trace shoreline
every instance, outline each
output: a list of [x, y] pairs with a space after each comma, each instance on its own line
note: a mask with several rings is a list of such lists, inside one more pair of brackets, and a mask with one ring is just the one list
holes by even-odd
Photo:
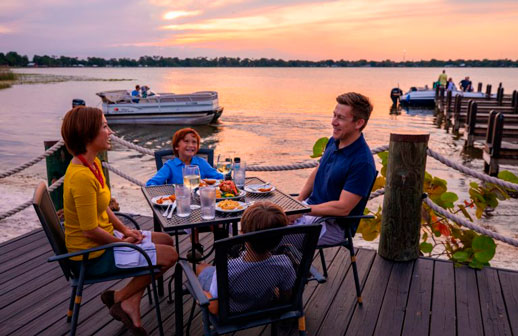
[[133, 81], [133, 79], [122, 79], [112, 78], [108, 79], [98, 78], [83, 76], [70, 76], [47, 74], [25, 73], [13, 72], [17, 78], [13, 80], [0, 80], [0, 89], [5, 89], [9, 88], [14, 85], [41, 84], [57, 83], [71, 81], [97, 81], [110, 82], [129, 81]]

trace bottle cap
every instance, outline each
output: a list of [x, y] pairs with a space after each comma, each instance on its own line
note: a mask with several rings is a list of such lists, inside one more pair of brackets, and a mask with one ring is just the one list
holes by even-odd
[[240, 158], [239, 157], [235, 157], [234, 159], [234, 163], [240, 163]]

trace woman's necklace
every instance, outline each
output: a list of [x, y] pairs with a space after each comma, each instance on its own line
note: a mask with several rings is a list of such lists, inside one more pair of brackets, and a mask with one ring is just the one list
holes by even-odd
[[[84, 157], [83, 155], [77, 155], [77, 158], [82, 162], [84, 166], [88, 167], [90, 170], [94, 175], [101, 185], [101, 188], [104, 188], [104, 181], [101, 173], [100, 170], [95, 161], [93, 163], [94, 167], [92, 167]], [[95, 166], [95, 170], [94, 168]]]

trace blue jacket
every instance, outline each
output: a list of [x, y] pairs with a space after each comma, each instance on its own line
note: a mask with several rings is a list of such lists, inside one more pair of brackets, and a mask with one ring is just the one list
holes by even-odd
[[[169, 184], [183, 184], [183, 176], [182, 169], [185, 165], [180, 159], [176, 158], [168, 160], [156, 174], [152, 178], [147, 181], [146, 186]], [[197, 156], [194, 156], [191, 161], [191, 165], [199, 166], [201, 178], [207, 178], [222, 179], [225, 177], [215, 169], [209, 165], [207, 161]]]

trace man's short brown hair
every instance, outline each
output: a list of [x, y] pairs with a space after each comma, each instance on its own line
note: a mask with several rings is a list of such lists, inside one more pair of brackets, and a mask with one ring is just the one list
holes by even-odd
[[346, 105], [351, 107], [353, 116], [355, 121], [361, 119], [363, 119], [365, 122], [360, 131], [364, 129], [370, 117], [373, 107], [368, 97], [358, 93], [353, 92], [349, 92], [341, 95], [336, 98], [336, 100], [339, 104]]
[[[258, 231], [275, 228], [284, 227], [288, 225], [288, 219], [282, 208], [271, 202], [257, 202], [245, 210], [241, 219], [241, 224], [243, 233], [246, 233]], [[264, 253], [270, 251], [279, 244], [281, 237], [279, 237], [279, 240], [273, 239], [267, 241], [259, 240], [250, 240], [249, 243], [251, 248], [258, 253]]]
[[201, 139], [197, 131], [191, 128], [184, 128], [175, 132], [172, 138], [172, 148], [175, 156], [178, 157], [178, 152], [175, 147], [177, 147], [179, 142], [185, 138], [187, 134], [193, 134], [195, 137], [197, 141], [197, 150], [195, 151], [198, 151], [200, 147], [200, 143]]
[[97, 108], [82, 106], [77, 106], [66, 113], [62, 123], [61, 132], [62, 137], [69, 152], [74, 156], [86, 153], [86, 146], [96, 138], [102, 126], [102, 120], [103, 112]]

